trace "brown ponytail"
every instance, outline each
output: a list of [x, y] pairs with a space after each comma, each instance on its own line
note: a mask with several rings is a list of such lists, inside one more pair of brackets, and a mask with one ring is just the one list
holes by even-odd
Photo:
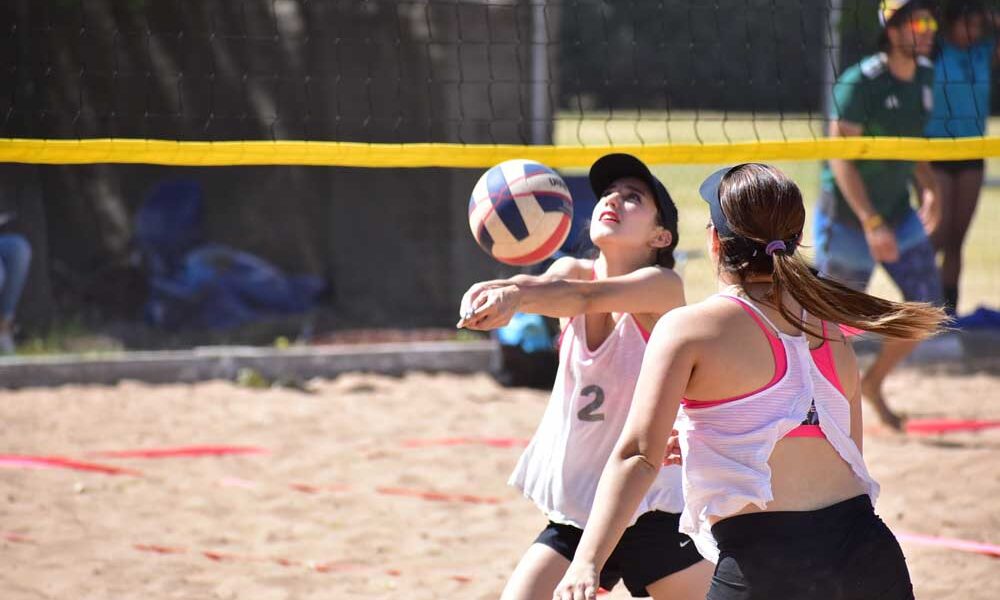
[[[721, 204], [733, 236], [720, 240], [720, 269], [734, 273], [744, 286], [753, 275], [771, 275], [772, 286], [763, 300], [778, 310], [787, 321], [809, 334], [822, 337], [780, 301], [786, 291], [809, 313], [821, 319], [896, 338], [916, 340], [930, 336], [940, 330], [946, 316], [943, 310], [926, 303], [894, 302], [869, 295], [818, 275], [795, 253], [804, 223], [805, 212], [799, 188], [778, 169], [767, 165], [745, 164], [733, 169], [723, 180], [719, 190]], [[767, 252], [767, 244], [781, 239], [786, 247]]]
[[[896, 338], [915, 340], [926, 338], [939, 330], [946, 316], [943, 310], [926, 303], [908, 302], [894, 302], [859, 292], [836, 282], [816, 275], [798, 255], [776, 251], [773, 255], [773, 284], [768, 296], [775, 304], [783, 317], [803, 330], [809, 331], [798, 315], [794, 315], [781, 303], [777, 301], [786, 290], [805, 310], [821, 319]], [[818, 332], [808, 331], [814, 335]]]

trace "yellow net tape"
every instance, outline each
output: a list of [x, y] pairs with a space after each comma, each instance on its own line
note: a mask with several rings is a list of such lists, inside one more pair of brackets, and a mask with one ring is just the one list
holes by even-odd
[[136, 163], [181, 166], [296, 165], [359, 167], [442, 167], [485, 168], [511, 158], [532, 159], [555, 168], [586, 167], [608, 152], [626, 152], [636, 155], [649, 164], [702, 164], [758, 161], [831, 159], [954, 160], [1000, 156], [1000, 137], [985, 137], [950, 139], [868, 137], [699, 144], [662, 144], [607, 146], [551, 146], [454, 144], [440, 143], [376, 144], [345, 142], [268, 141], [233, 141], [215, 142], [138, 139], [93, 139], [69, 140], [0, 138], [0, 162], [42, 164]]

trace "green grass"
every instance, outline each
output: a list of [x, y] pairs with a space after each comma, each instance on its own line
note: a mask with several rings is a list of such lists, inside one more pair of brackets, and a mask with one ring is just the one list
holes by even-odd
[[[704, 143], [733, 141], [816, 138], [822, 130], [822, 121], [800, 114], [785, 122], [775, 121], [771, 115], [755, 121], [747, 115], [700, 113], [672, 113], [668, 123], [667, 114], [631, 113], [614, 113], [610, 121], [607, 114], [571, 115], [558, 119], [554, 137], [557, 144], [589, 144], [684, 143], [697, 142], [699, 136]], [[688, 301], [695, 302], [717, 291], [715, 273], [706, 256], [705, 226], [708, 220], [707, 205], [698, 197], [697, 188], [705, 176], [724, 165], [659, 165], [651, 169], [668, 187], [678, 206], [680, 216], [678, 249], [690, 257], [680, 268], [685, 281]], [[1000, 247], [992, 228], [1000, 226], [1000, 187], [983, 187], [978, 210], [966, 240], [962, 278], [960, 284], [960, 313], [968, 312], [983, 304], [995, 307], [1000, 303]], [[819, 192], [820, 163], [814, 161], [781, 161], [773, 163], [797, 182], [806, 200], [807, 214], [804, 255], [811, 257], [812, 233], [811, 229], [812, 211]], [[898, 291], [883, 270], [877, 269], [870, 288], [871, 293], [891, 299], [900, 299]], [[1000, 177], [1000, 157], [987, 161], [987, 178], [992, 174]], [[992, 119], [991, 131], [1000, 131], [1000, 119]]]
[[97, 357], [111, 355], [119, 353], [123, 350], [121, 343], [111, 337], [100, 334], [77, 318], [69, 318], [51, 325], [47, 331], [32, 336], [18, 344], [17, 354], [21, 356], [37, 356], [68, 353]]
[[815, 139], [823, 136], [824, 123], [817, 114], [789, 114], [782, 119], [770, 114], [755, 116], [749, 113], [685, 112], [660, 113], [631, 111], [617, 111], [611, 114], [594, 112], [566, 114], [557, 117], [554, 134], [554, 143], [558, 145], [608, 145], [676, 143], [721, 143], [741, 141]]

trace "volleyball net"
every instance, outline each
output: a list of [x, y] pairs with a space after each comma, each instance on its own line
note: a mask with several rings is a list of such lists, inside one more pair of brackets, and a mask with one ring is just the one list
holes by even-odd
[[[0, 38], [0, 168], [10, 171], [3, 194], [21, 198], [21, 222], [37, 233], [31, 242], [45, 247], [54, 296], [134, 313], [139, 291], [128, 300], [108, 295], [124, 289], [111, 266], [127, 263], [139, 208], [163, 190], [187, 190], [205, 201], [205, 236], [264, 256], [291, 272], [308, 272], [330, 282], [337, 314], [363, 324], [453, 322], [454, 303], [470, 282], [497, 268], [469, 236], [465, 204], [482, 169], [511, 158], [535, 159], [573, 177], [608, 151], [629, 152], [652, 164], [681, 206], [681, 251], [696, 257], [704, 218], [695, 192], [708, 164], [778, 160], [812, 202], [819, 189], [818, 161], [829, 158], [922, 160], [1000, 157], [1000, 136], [953, 138], [827, 137], [830, 92], [841, 73], [878, 49], [877, 0], [205, 0], [15, 0], [0, 4], [5, 33]], [[996, 248], [985, 225], [1000, 221], [997, 203], [985, 200], [967, 242], [964, 311], [1000, 298]], [[693, 299], [711, 290], [709, 270], [691, 269], [684, 275]], [[983, 119], [991, 120], [992, 106], [981, 105]]]
[[8, 92], [0, 98], [0, 161], [47, 164], [142, 163], [169, 165], [311, 165], [377, 167], [485, 167], [515, 156], [533, 158], [555, 167], [584, 167], [611, 148], [635, 153], [653, 164], [715, 163], [751, 160], [884, 159], [964, 159], [1000, 155], [1000, 138], [826, 138], [830, 88], [842, 70], [875, 51], [879, 31], [875, 0], [733, 0], [668, 2], [576, 0], [243, 0], [191, 2], [180, 0], [6, 2], [8, 29], [3, 74]]

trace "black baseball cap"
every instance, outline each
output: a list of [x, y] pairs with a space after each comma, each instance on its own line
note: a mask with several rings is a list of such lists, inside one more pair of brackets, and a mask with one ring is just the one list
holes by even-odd
[[668, 191], [661, 181], [653, 175], [647, 166], [635, 156], [623, 153], [612, 153], [599, 158], [590, 168], [589, 177], [590, 186], [598, 200], [613, 182], [624, 177], [634, 177], [646, 183], [654, 195], [664, 228], [671, 232], [675, 241], [677, 236], [678, 211]]
[[702, 198], [709, 204], [712, 224], [721, 237], [726, 238], [732, 237], [735, 235], [729, 225], [728, 220], [721, 204], [719, 189], [723, 180], [728, 174], [742, 165], [725, 167], [714, 172], [705, 179], [699, 188], [699, 192]]

